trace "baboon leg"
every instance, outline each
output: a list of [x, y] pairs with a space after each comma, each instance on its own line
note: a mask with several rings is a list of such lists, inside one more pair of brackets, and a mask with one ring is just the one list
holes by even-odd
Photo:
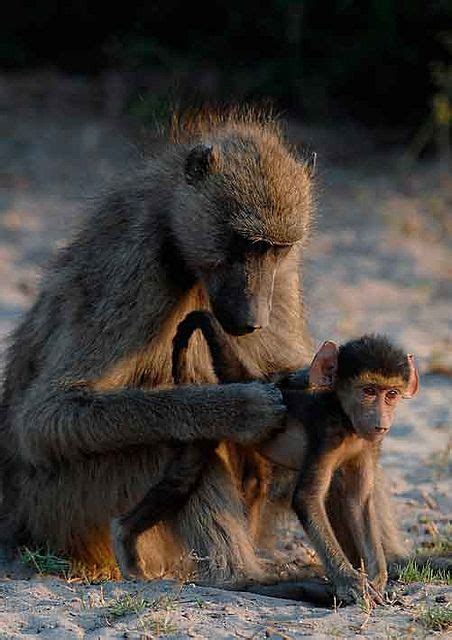
[[191, 494], [186, 504], [179, 513], [173, 526], [179, 538], [184, 540], [186, 548], [190, 550], [196, 566], [196, 574], [202, 583], [212, 583], [235, 587], [247, 583], [251, 580], [261, 580], [263, 576], [262, 567], [255, 554], [243, 499], [239, 486], [234, 482], [226, 465], [218, 455], [214, 455], [202, 474], [198, 488]]
[[328, 577], [331, 581], [334, 592], [339, 600], [345, 603], [354, 602], [361, 598], [364, 592], [368, 593], [376, 603], [383, 603], [381, 596], [366, 580], [362, 574], [354, 568], [340, 546], [330, 522], [327, 513], [325, 503], [332, 476], [331, 467], [327, 464], [320, 466], [313, 456], [302, 472], [294, 494], [293, 503], [294, 510], [297, 514], [324, 566]]
[[111, 529], [112, 542], [117, 562], [124, 577], [128, 579], [145, 578], [145, 572], [138, 553], [137, 540], [140, 534], [162, 521], [175, 516], [187, 501], [188, 497], [198, 484], [203, 470], [210, 459], [216, 444], [199, 442], [195, 445], [175, 446], [173, 459], [167, 465], [162, 480], [152, 487], [141, 501], [127, 513], [112, 520]]
[[364, 523], [364, 538], [363, 555], [366, 571], [369, 579], [376, 590], [383, 594], [386, 587], [388, 578], [387, 564], [381, 534], [381, 528], [378, 522], [378, 513], [376, 512], [373, 494], [366, 503], [362, 512]]
[[[172, 447], [142, 448], [125, 453], [100, 456], [59, 467], [58, 474], [40, 469], [23, 480], [21, 489], [27, 497], [18, 499], [15, 514], [15, 523], [27, 530], [29, 543], [38, 546], [48, 546], [56, 552], [67, 554], [91, 566], [116, 566], [110, 535], [110, 521], [133, 508], [145, 495], [149, 488], [164, 477], [166, 467], [164, 463], [172, 454]], [[213, 453], [199, 483], [186, 502], [175, 516], [145, 532], [139, 540], [140, 567], [144, 567], [146, 577], [180, 577], [181, 557], [189, 570], [200, 567], [202, 582], [210, 584], [230, 584], [246, 581], [247, 577], [260, 579], [259, 564], [255, 556], [240, 494], [221, 460]], [[72, 491], [63, 494], [60, 486], [71, 486]]]

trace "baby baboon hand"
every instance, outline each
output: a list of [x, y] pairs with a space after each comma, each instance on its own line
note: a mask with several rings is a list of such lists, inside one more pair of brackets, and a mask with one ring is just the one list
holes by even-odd
[[286, 410], [281, 393], [277, 387], [272, 384], [255, 382], [246, 384], [236, 385], [240, 390], [238, 413], [237, 419], [229, 436], [234, 441], [241, 444], [252, 444], [261, 442], [277, 431], [283, 429], [284, 418], [286, 414]]
[[339, 603], [348, 604], [352, 604], [360, 602], [368, 602], [381, 605], [385, 604], [383, 597], [379, 591], [371, 584], [363, 574], [356, 572], [356, 574], [340, 578], [334, 581], [334, 594]]

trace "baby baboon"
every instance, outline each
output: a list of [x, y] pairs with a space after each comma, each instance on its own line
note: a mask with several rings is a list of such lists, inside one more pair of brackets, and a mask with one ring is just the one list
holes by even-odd
[[[316, 355], [308, 371], [279, 382], [288, 409], [287, 431], [257, 448], [260, 452], [274, 462], [300, 471], [292, 505], [324, 565], [335, 595], [343, 602], [355, 601], [366, 591], [375, 602], [383, 603], [382, 594], [387, 582], [387, 561], [403, 553], [391, 517], [379, 462], [381, 441], [392, 425], [396, 406], [402, 397], [408, 398], [417, 393], [419, 382], [413, 356], [405, 354], [382, 336], [364, 336], [339, 347], [331, 342], [325, 342]], [[126, 516], [122, 523], [131, 540], [134, 527], [140, 531], [170, 514], [171, 507], [161, 508], [162, 504], [180, 508], [204, 472], [216, 443], [206, 443], [205, 449], [191, 445], [176, 451], [157, 492], [150, 492], [132, 518]], [[232, 350], [219, 324], [207, 313], [193, 312], [179, 326], [174, 343], [173, 370], [177, 377], [184, 369], [184, 356], [191, 333], [197, 328], [201, 329], [211, 349], [215, 371], [221, 382], [232, 382], [237, 379], [251, 379], [250, 373]], [[314, 599], [325, 599], [321, 594], [313, 593]], [[300, 592], [309, 598], [309, 589]]]
[[[285, 411], [280, 391], [268, 382], [276, 372], [296, 370], [307, 362], [311, 346], [305, 324], [301, 296], [300, 263], [312, 213], [311, 163], [298, 160], [286, 144], [277, 123], [256, 114], [235, 112], [195, 119], [159, 156], [144, 160], [141, 168], [103, 198], [72, 243], [61, 252], [44, 280], [41, 293], [14, 334], [7, 359], [1, 400], [0, 453], [3, 490], [0, 508], [0, 537], [13, 544], [48, 545], [51, 549], [100, 566], [114, 561], [110, 537], [110, 520], [132, 508], [161, 477], [175, 444], [204, 440], [228, 441], [228, 446], [211, 456], [211, 463], [179, 514], [140, 539], [140, 549], [147, 575], [173, 575], [181, 557], [188, 559], [190, 574], [211, 584], [236, 583], [261, 574], [239, 486], [241, 466], [230, 465], [231, 452], [243, 459], [249, 454], [243, 445], [260, 441], [281, 425]], [[195, 339], [190, 345], [184, 382], [198, 384], [172, 388], [171, 363], [172, 339], [179, 321], [192, 309], [210, 307], [228, 334], [232, 349], [241, 355], [258, 383], [226, 385], [206, 384], [216, 382], [205, 342]]]

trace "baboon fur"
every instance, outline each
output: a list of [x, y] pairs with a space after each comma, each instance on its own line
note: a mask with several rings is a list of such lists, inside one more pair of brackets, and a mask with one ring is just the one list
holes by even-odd
[[[44, 279], [39, 296], [12, 337], [6, 365], [1, 406], [0, 444], [2, 463], [1, 539], [12, 544], [44, 545], [92, 565], [114, 563], [109, 535], [111, 519], [130, 509], [162, 475], [172, 443], [209, 439], [223, 441], [197, 489], [177, 516], [142, 536], [139, 549], [149, 577], [176, 574], [181, 561], [198, 580], [214, 584], [239, 583], [262, 575], [244, 505], [241, 473], [247, 467], [241, 445], [260, 441], [282, 422], [284, 410], [280, 393], [270, 382], [274, 374], [299, 368], [310, 359], [311, 345], [304, 319], [300, 272], [302, 248], [307, 238], [313, 206], [311, 169], [308, 163], [297, 159], [285, 142], [278, 123], [257, 113], [237, 111], [184, 121], [159, 157], [148, 157], [137, 171], [102, 198], [70, 245], [60, 252]], [[171, 347], [176, 327], [190, 310], [211, 307], [230, 335], [231, 344], [258, 382], [217, 385], [206, 346], [198, 335], [190, 344], [186, 384], [171, 389]], [[256, 503], [265, 504], [265, 494]]]

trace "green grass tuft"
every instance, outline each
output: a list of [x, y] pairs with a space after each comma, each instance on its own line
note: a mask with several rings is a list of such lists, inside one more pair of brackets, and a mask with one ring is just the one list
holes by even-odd
[[150, 603], [137, 594], [126, 593], [118, 598], [109, 601], [107, 607], [107, 612], [109, 617], [116, 619], [132, 614], [138, 614], [150, 606]]
[[429, 583], [439, 582], [442, 583], [452, 584], [452, 579], [448, 571], [444, 569], [434, 569], [428, 561], [423, 565], [418, 564], [417, 559], [411, 559], [404, 567], [400, 567], [398, 578], [401, 582], [408, 583], [418, 582]]
[[445, 605], [435, 605], [422, 611], [417, 621], [419, 623], [425, 628], [432, 631], [445, 631], [452, 628], [452, 608], [447, 604]]
[[69, 575], [71, 569], [71, 565], [70, 561], [64, 558], [53, 555], [53, 554], [44, 552], [43, 549], [32, 550], [27, 547], [23, 547], [20, 551], [20, 560], [22, 564], [29, 566], [35, 570], [40, 574], [54, 574], [66, 577]]

